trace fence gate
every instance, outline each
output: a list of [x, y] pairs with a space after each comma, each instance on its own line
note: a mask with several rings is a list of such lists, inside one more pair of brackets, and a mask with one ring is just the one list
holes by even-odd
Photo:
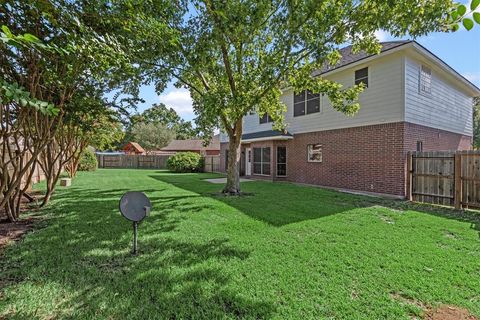
[[408, 173], [407, 186], [407, 195], [409, 199], [414, 201], [453, 206], [457, 208], [466, 207], [480, 207], [480, 151], [437, 151], [435, 152], [412, 152], [408, 154], [407, 169]]

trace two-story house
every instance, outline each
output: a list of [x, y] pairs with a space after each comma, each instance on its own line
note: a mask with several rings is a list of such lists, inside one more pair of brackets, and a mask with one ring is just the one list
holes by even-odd
[[[350, 46], [341, 50], [342, 58], [337, 65], [319, 70], [317, 75], [341, 83], [346, 87], [363, 82], [367, 87], [360, 97], [361, 109], [355, 116], [347, 116], [333, 109], [327, 97], [307, 92], [296, 93], [291, 89], [284, 89], [281, 99], [287, 106], [285, 120], [288, 125], [286, 132], [273, 131], [271, 121], [267, 114], [261, 118], [255, 114], [247, 114], [244, 119], [244, 132], [242, 136], [242, 151], [241, 174], [252, 177], [293, 182], [403, 196], [405, 192], [406, 170], [406, 155], [408, 151], [467, 150], [472, 147], [472, 97], [480, 95], [480, 90], [436, 56], [415, 41], [384, 42], [381, 53], [377, 55], [353, 54]], [[225, 171], [228, 154], [228, 138], [221, 137], [221, 168]]]

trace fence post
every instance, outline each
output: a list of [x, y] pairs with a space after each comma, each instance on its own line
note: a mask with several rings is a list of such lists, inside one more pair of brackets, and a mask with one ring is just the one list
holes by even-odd
[[407, 157], [407, 182], [406, 180], [407, 186], [407, 195], [406, 193], [407, 200], [412, 201], [412, 192], [413, 184], [412, 186], [413, 174], [413, 165], [412, 167], [413, 161], [413, 154], [412, 152], [408, 152]]
[[454, 201], [455, 209], [461, 209], [462, 207], [462, 179], [461, 174], [462, 172], [461, 167], [462, 163], [461, 158], [461, 154], [456, 152], [455, 155], [455, 163], [454, 184], [455, 191], [454, 196]]

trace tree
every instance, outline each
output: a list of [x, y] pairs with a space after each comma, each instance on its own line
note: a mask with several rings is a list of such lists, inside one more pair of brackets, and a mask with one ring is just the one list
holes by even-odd
[[396, 36], [408, 35], [415, 37], [434, 31], [445, 31], [453, 29], [452, 24], [461, 20], [465, 12], [449, 0], [428, 1], [420, 3], [416, 0], [385, 1], [381, 0], [358, 1], [354, 0], [300, 0], [296, 1], [274, 0], [194, 0], [178, 2], [152, 1], [148, 2], [123, 1], [120, 7], [128, 18], [123, 17], [131, 34], [131, 39], [137, 39], [136, 52], [137, 63], [144, 72], [146, 81], [155, 81], [159, 91], [163, 90], [165, 81], [172, 77], [177, 80], [176, 86], [189, 88], [192, 97], [197, 127], [206, 136], [210, 136], [214, 129], [218, 127], [229, 135], [229, 155], [225, 193], [237, 195], [240, 191], [239, 177], [240, 143], [244, 115], [253, 110], [261, 116], [267, 112], [274, 121], [274, 128], [282, 130], [285, 126], [283, 115], [286, 107], [280, 102], [281, 88], [292, 87], [296, 91], [308, 90], [326, 95], [332, 103], [333, 108], [348, 115], [354, 115], [359, 109], [358, 98], [363, 89], [361, 85], [348, 88], [320, 76], [312, 78], [312, 73], [327, 63], [333, 65], [340, 59], [338, 48], [347, 43], [352, 44], [355, 52], [363, 50], [369, 53], [378, 53], [381, 48], [373, 33], [380, 28]]
[[474, 98], [473, 105], [473, 148], [477, 150], [480, 148], [480, 96]]
[[[50, 103], [37, 99], [28, 91], [17, 83], [15, 78], [9, 78], [7, 73], [3, 75], [4, 79], [0, 80], [0, 192], [1, 196], [0, 203], [0, 208], [3, 208], [9, 221], [14, 222], [19, 218], [21, 199], [28, 188], [34, 172], [36, 160], [40, 152], [49, 142], [49, 132], [37, 120], [45, 116], [55, 118], [59, 111]], [[0, 37], [3, 48], [15, 47], [18, 52], [22, 49], [42, 52], [55, 51], [57, 47], [40, 42], [36, 37], [29, 33], [14, 35], [6, 26], [2, 26]], [[3, 64], [0, 68], [2, 70], [9, 69]], [[37, 139], [30, 139], [33, 135]]]
[[141, 122], [134, 125], [132, 132], [133, 140], [139, 142], [142, 146], [147, 152], [158, 150], [168, 145], [172, 141], [175, 136], [175, 133], [164, 125], [160, 123], [145, 123]]
[[[106, 23], [98, 16], [109, 11], [108, 5], [99, 0], [72, 1], [62, 0], [4, 0], [0, 9], [0, 25], [2, 25], [2, 43], [0, 43], [0, 74], [9, 83], [17, 83], [27, 91], [30, 98], [39, 100], [55, 107], [56, 113], [30, 113], [25, 121], [28, 125], [23, 132], [23, 140], [28, 143], [33, 162], [29, 164], [29, 170], [37, 164], [44, 170], [47, 182], [47, 191], [42, 204], [48, 202], [58, 179], [60, 170], [75, 155], [75, 138], [79, 131], [78, 121], [75, 126], [71, 114], [79, 115], [78, 105], [73, 102], [76, 94], [81, 91], [84, 96], [89, 96], [92, 92], [85, 89], [98, 88], [102, 93], [117, 86], [124, 81], [129, 88], [138, 87], [129, 81], [128, 71], [133, 68], [124, 57], [124, 51], [111, 31], [119, 27], [112, 22]], [[36, 45], [23, 45], [27, 41]], [[2, 147], [6, 144], [6, 140], [1, 140]]]
[[[140, 114], [135, 114], [130, 117], [130, 129], [137, 123], [141, 122], [146, 123], [161, 123], [169, 129], [175, 132], [175, 139], [181, 140], [194, 138], [196, 136], [196, 132], [192, 125], [191, 121], [186, 121], [181, 118], [173, 108], [169, 108], [162, 103], [154, 104], [149, 108], [145, 110]], [[131, 131], [128, 128], [127, 131]]]

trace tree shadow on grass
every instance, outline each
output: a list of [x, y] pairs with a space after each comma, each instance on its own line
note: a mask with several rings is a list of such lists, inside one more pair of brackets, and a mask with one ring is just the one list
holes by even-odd
[[[127, 189], [102, 190], [74, 188], [58, 194], [56, 200], [44, 211], [52, 213], [47, 227], [24, 239], [23, 243], [7, 248], [6, 259], [1, 259], [0, 272], [6, 297], [0, 297], [0, 316], [17, 319], [72, 318], [184, 319], [199, 318], [205, 319], [230, 318], [268, 318], [274, 310], [273, 305], [260, 299], [252, 301], [237, 295], [229, 286], [230, 278], [219, 266], [248, 258], [250, 252], [232, 245], [225, 239], [182, 239], [174, 236], [175, 231], [185, 218], [173, 213], [180, 211], [196, 212], [205, 209], [209, 206], [184, 200], [199, 195], [173, 196], [159, 196], [159, 190], [142, 190], [151, 196], [153, 212], [140, 226], [140, 250], [137, 256], [130, 255], [132, 237], [131, 224], [120, 216], [118, 209], [118, 200]], [[12, 310], [7, 306], [22, 304], [29, 294], [22, 291], [23, 286], [39, 292], [37, 300], [26, 302], [24, 308]], [[60, 301], [49, 301], [51, 296], [57, 297], [58, 292], [50, 293], [44, 288], [55, 288], [64, 294]]]
[[451, 208], [418, 203], [345, 193], [326, 189], [297, 185], [290, 183], [275, 183], [262, 181], [242, 183], [242, 190], [255, 193], [250, 197], [234, 197], [214, 196], [213, 194], [221, 190], [222, 185], [210, 183], [204, 180], [206, 176], [188, 174], [182, 175], [165, 172], [158, 172], [154, 175], [150, 175], [150, 177], [175, 186], [207, 197], [211, 197], [223, 202], [239, 210], [243, 213], [255, 219], [263, 221], [274, 226], [280, 226], [303, 221], [337, 214], [357, 208], [363, 208], [379, 206], [401, 211], [412, 210], [444, 218], [470, 223], [472, 229], [480, 232], [480, 213], [471, 211], [462, 211]]

